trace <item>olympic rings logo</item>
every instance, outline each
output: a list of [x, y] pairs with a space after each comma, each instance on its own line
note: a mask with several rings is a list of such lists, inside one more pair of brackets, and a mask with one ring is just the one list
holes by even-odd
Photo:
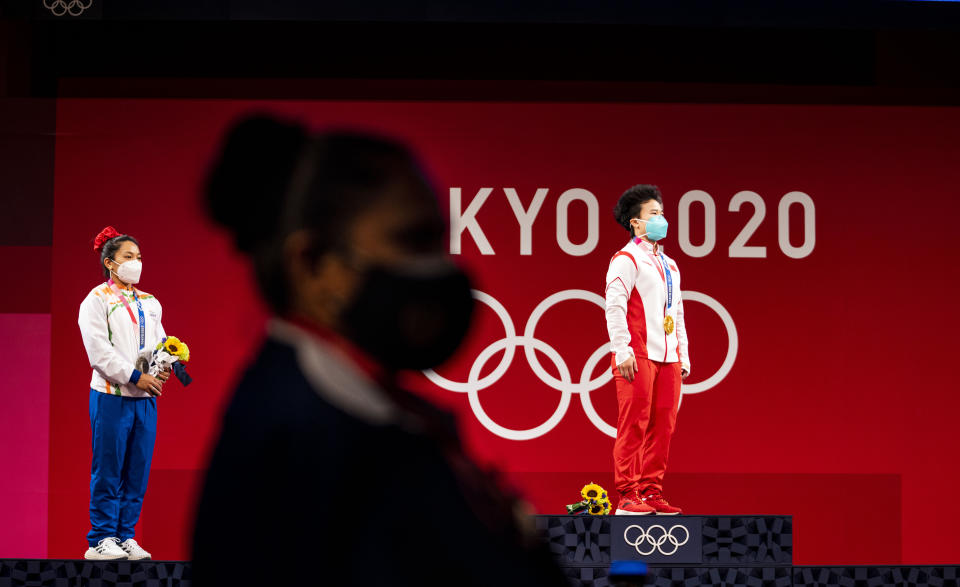
[[92, 6], [93, 0], [70, 0], [69, 2], [65, 0], [43, 0], [43, 5], [56, 16], [60, 17], [68, 14], [72, 16], [80, 16], [86, 10]]
[[[629, 525], [624, 532], [624, 541], [630, 546], [634, 547], [638, 554], [642, 556], [650, 556], [656, 551], [665, 556], [673, 556], [681, 546], [685, 545], [690, 539], [690, 531], [683, 525], [674, 525], [668, 531], [663, 525], [653, 524], [646, 529], [637, 525]], [[678, 529], [684, 530], [685, 536], [681, 542], [673, 533]], [[634, 528], [640, 531], [634, 541], [628, 537], [628, 533]], [[672, 549], [665, 550], [663, 546], [669, 542]], [[660, 535], [654, 538], [655, 530], [659, 530]], [[646, 545], [651, 547], [646, 551]]]
[[[505, 337], [491, 344], [478, 354], [470, 370], [466, 382], [454, 381], [442, 376], [431, 369], [423, 371], [427, 378], [436, 385], [449, 391], [467, 394], [470, 407], [479, 422], [488, 430], [496, 435], [509, 440], [530, 440], [547, 434], [561, 421], [569, 407], [574, 394], [578, 395], [586, 415], [598, 430], [612, 438], [616, 438], [616, 427], [604, 421], [596, 411], [590, 398], [591, 392], [609, 383], [614, 378], [610, 369], [604, 369], [601, 375], [590, 378], [600, 361], [609, 360], [610, 344], [606, 341], [590, 356], [579, 375], [579, 379], [575, 382], [563, 357], [551, 346], [535, 336], [536, 327], [545, 312], [558, 303], [571, 300], [589, 301], [604, 309], [606, 301], [599, 294], [585, 290], [572, 289], [560, 291], [549, 296], [536, 306], [526, 324], [522, 336], [518, 336], [512, 319], [504, 306], [490, 295], [473, 289], [473, 297], [493, 310], [502, 321]], [[521, 430], [507, 428], [495, 422], [485, 411], [480, 402], [479, 392], [492, 386], [502, 378], [512, 363], [517, 347], [523, 347], [525, 357], [534, 373], [545, 384], [561, 393], [558, 406], [547, 420], [532, 428]], [[738, 336], [732, 317], [720, 303], [710, 296], [695, 291], [683, 291], [683, 301], [703, 303], [719, 315], [726, 329], [728, 340], [727, 354], [719, 370], [702, 382], [682, 386], [682, 394], [694, 394], [703, 392], [717, 385], [732, 369], [738, 349]], [[479, 377], [489, 360], [499, 351], [504, 351], [503, 358], [493, 371], [484, 377]], [[544, 369], [535, 352], [540, 351], [553, 363], [559, 375], [559, 380]]]

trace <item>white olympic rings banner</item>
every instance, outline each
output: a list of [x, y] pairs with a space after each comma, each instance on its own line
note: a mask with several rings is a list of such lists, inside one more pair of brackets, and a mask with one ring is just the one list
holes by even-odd
[[[614, 378], [610, 369], [604, 369], [601, 375], [591, 378], [599, 362], [610, 359], [610, 344], [606, 341], [594, 351], [580, 372], [578, 381], [574, 381], [567, 363], [555, 348], [535, 336], [537, 324], [548, 309], [561, 302], [572, 300], [590, 301], [604, 310], [605, 300], [599, 294], [585, 290], [569, 289], [548, 296], [532, 312], [521, 335], [517, 335], [513, 320], [504, 306], [489, 294], [473, 289], [474, 298], [492, 309], [502, 321], [505, 337], [492, 343], [479, 353], [472, 366], [465, 382], [452, 381], [431, 369], [423, 372], [427, 378], [436, 385], [449, 391], [467, 394], [470, 406], [478, 421], [488, 430], [496, 435], [509, 440], [528, 440], [544, 436], [559, 423], [567, 412], [573, 395], [577, 394], [588, 418], [598, 430], [611, 437], [616, 437], [616, 428], [603, 420], [595, 410], [590, 397], [591, 392], [609, 383]], [[523, 347], [525, 357], [535, 375], [546, 385], [560, 392], [560, 400], [553, 414], [544, 422], [532, 428], [521, 430], [507, 428], [494, 421], [484, 410], [480, 401], [479, 392], [492, 386], [502, 378], [512, 363], [517, 347]], [[729, 313], [717, 300], [703, 293], [692, 291], [682, 291], [683, 302], [700, 302], [716, 312], [724, 324], [728, 339], [728, 349], [724, 361], [715, 373], [701, 382], [682, 386], [682, 394], [701, 393], [717, 385], [732, 369], [738, 349], [738, 338], [735, 325]], [[559, 380], [545, 370], [534, 352], [539, 350], [553, 363], [559, 374]], [[499, 351], [504, 351], [503, 358], [492, 372], [481, 378], [480, 374], [488, 361]]]
[[86, 10], [92, 6], [93, 0], [43, 0], [43, 5], [55, 16], [63, 16], [68, 14], [72, 16], [80, 16]]

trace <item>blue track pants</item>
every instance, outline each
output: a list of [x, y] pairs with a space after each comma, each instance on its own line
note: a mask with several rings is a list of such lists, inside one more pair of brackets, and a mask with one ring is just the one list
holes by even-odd
[[90, 389], [89, 405], [93, 452], [90, 488], [90, 517], [91, 529], [87, 537], [90, 546], [95, 546], [102, 538], [117, 537], [121, 542], [135, 536], [134, 529], [139, 517], [147, 485], [156, 435], [157, 411], [156, 398], [132, 398], [112, 395]]

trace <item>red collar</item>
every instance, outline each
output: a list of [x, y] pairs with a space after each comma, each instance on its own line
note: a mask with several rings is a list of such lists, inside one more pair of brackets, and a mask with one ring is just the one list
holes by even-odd
[[648, 250], [653, 252], [653, 254], [659, 254], [659, 243], [650, 243], [640, 237], [634, 237], [633, 239], [634, 243]]
[[368, 354], [346, 338], [327, 327], [321, 325], [301, 315], [292, 315], [284, 318], [291, 324], [303, 330], [311, 335], [336, 347], [361, 371], [376, 381], [382, 383], [388, 380], [388, 371]]
[[136, 292], [140, 292], [131, 284], [126, 285], [125, 287], [120, 285], [120, 284], [111, 278], [108, 278], [107, 284], [112, 287], [114, 286], [118, 289], [122, 291]]

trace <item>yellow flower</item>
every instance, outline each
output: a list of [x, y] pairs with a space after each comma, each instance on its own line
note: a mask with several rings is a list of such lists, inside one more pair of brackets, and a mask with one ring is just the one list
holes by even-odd
[[601, 499], [599, 500], [592, 500], [588, 506], [587, 511], [590, 515], [608, 515], [612, 508], [611, 502], [606, 499]]
[[179, 360], [184, 363], [189, 361], [190, 353], [189, 348], [187, 344], [181, 342], [182, 347], [181, 352], [179, 356]]
[[180, 354], [182, 345], [181, 341], [177, 337], [171, 336], [166, 339], [164, 343], [164, 348], [170, 355], [177, 356]]
[[598, 500], [606, 499], [607, 497], [605, 490], [600, 486], [591, 482], [582, 488], [581, 493], [582, 498], [588, 500]]
[[589, 515], [605, 515], [609, 513], [610, 509], [610, 502], [603, 500], [604, 501], [599, 500], [591, 503], [588, 509]]

